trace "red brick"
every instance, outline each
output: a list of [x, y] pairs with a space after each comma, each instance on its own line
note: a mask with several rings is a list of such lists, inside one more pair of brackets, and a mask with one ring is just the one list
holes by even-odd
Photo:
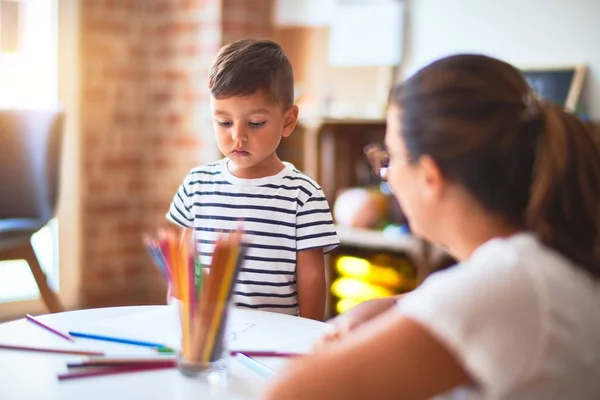
[[96, 59], [103, 60], [113, 56], [117, 51], [118, 49], [106, 42], [103, 42], [91, 40], [83, 47], [83, 57], [98, 58]]
[[141, 277], [145, 276], [152, 271], [152, 268], [156, 268], [151, 265], [145, 264], [136, 264], [138, 265], [133, 265], [128, 268], [124, 270], [124, 277], [126, 280], [130, 280]]
[[130, 206], [123, 202], [116, 203], [107, 203], [99, 204], [89, 203], [84, 205], [83, 212], [88, 214], [88, 216], [94, 215], [103, 218], [105, 218], [111, 214], [122, 214], [130, 212]]
[[122, 37], [127, 35], [131, 31], [130, 22], [109, 20], [88, 19], [84, 21], [84, 28], [87, 33], [99, 34], [105, 36], [113, 36]]
[[145, 183], [140, 179], [138, 179], [128, 183], [126, 187], [127, 191], [136, 195], [141, 195], [143, 191], [145, 188]]
[[108, 92], [103, 88], [86, 88], [83, 93], [83, 100], [96, 103], [100, 103], [106, 101], [109, 96], [108, 97]]
[[137, 234], [141, 233], [142, 227], [141, 221], [132, 221], [128, 222], [122, 222], [118, 224], [118, 227], [116, 233], [120, 234], [118, 235], [125, 234]]
[[173, 94], [167, 90], [163, 90], [152, 94], [151, 97], [152, 101], [156, 103], [166, 103], [170, 102], [173, 98]]
[[156, 146], [165, 146], [177, 148], [201, 148], [204, 143], [198, 135], [194, 135], [190, 133], [174, 137], [158, 137], [154, 138], [153, 143]]
[[145, 77], [144, 70], [139, 67], [125, 66], [111, 66], [104, 69], [103, 74], [105, 79], [110, 80], [114, 79], [117, 80], [140, 81]]
[[120, 170], [124, 172], [128, 170], [130, 171], [134, 170], [138, 170], [142, 165], [142, 160], [141, 156], [112, 156], [107, 156], [105, 160], [103, 160], [103, 166], [106, 168], [107, 172], [113, 172], [116, 170]]
[[127, 112], [118, 110], [113, 114], [113, 121], [117, 126], [138, 125], [141, 121], [142, 116], [138, 112], [134, 113]]
[[172, 160], [167, 158], [162, 157], [160, 158], [155, 159], [153, 164], [154, 168], [159, 169], [166, 169], [170, 167], [173, 163], [173, 161]]
[[208, 100], [209, 98], [208, 90], [206, 91], [199, 91], [191, 89], [187, 91], [186, 92], [184, 96], [185, 101], [189, 103], [193, 103], [201, 101]]
[[199, 10], [206, 6], [207, 1], [203, 0], [182, 0], [180, 4], [180, 8], [181, 8], [188, 11], [193, 10]]
[[190, 72], [186, 70], [178, 69], [167, 69], [163, 74], [164, 78], [167, 83], [186, 82], [190, 79]]
[[184, 115], [176, 113], [170, 113], [167, 117], [166, 119], [168, 124], [171, 128], [180, 125], [185, 119]]
[[155, 35], [159, 36], [178, 35], [186, 34], [195, 33], [199, 31], [201, 26], [199, 22], [182, 21], [180, 22], [171, 22], [163, 24], [155, 28]]

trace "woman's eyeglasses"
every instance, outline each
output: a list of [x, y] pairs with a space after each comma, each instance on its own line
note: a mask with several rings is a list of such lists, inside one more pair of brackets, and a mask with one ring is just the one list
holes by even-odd
[[368, 145], [364, 149], [364, 153], [367, 159], [374, 174], [380, 179], [385, 182], [387, 182], [388, 171], [390, 159], [389, 153], [386, 147], [383, 143], [373, 143]]

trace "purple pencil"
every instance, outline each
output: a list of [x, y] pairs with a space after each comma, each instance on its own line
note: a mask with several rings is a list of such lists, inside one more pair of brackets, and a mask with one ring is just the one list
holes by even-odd
[[59, 331], [43, 323], [29, 314], [27, 314], [26, 317], [27, 320], [38, 325], [39, 326], [57, 335], [69, 341], [74, 342], [75, 340], [73, 337], [65, 333]]

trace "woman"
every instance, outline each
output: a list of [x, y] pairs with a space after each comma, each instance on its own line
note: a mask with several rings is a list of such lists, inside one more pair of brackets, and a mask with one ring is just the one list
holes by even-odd
[[419, 288], [397, 300], [381, 300], [360, 306], [339, 318], [344, 329], [318, 351], [291, 364], [267, 389], [267, 399], [425, 399], [433, 397], [479, 399], [600, 399], [600, 233], [600, 154], [590, 131], [575, 117], [536, 98], [517, 69], [499, 60], [479, 55], [457, 55], [434, 62], [391, 91], [384, 148], [369, 154], [372, 164], [389, 183], [407, 217], [414, 233], [446, 248], [460, 264], [432, 275]]

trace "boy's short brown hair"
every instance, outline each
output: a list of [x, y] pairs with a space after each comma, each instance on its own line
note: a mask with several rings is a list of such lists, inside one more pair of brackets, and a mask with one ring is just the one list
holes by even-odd
[[283, 50], [277, 43], [269, 40], [245, 39], [236, 41], [222, 47], [215, 58], [209, 72], [209, 88], [213, 97], [217, 99], [227, 98], [233, 96], [246, 96], [262, 90], [269, 96], [272, 101], [286, 108], [294, 104], [294, 80], [292, 67], [290, 62]]

